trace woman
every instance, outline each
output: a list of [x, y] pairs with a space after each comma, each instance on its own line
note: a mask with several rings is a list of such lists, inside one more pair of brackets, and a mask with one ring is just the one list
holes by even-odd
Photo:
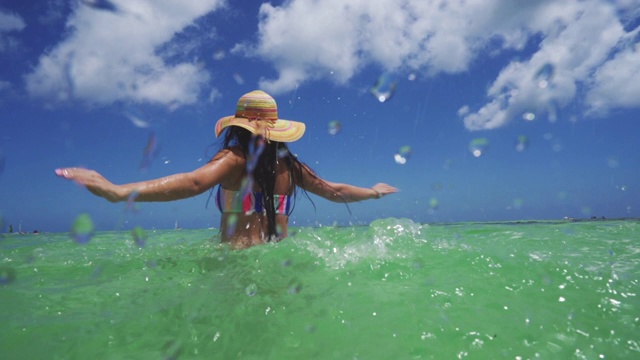
[[143, 182], [115, 185], [95, 171], [79, 168], [55, 169], [57, 175], [81, 184], [94, 194], [113, 202], [134, 200], [138, 202], [171, 201], [196, 196], [219, 184], [216, 194], [216, 203], [221, 212], [221, 241], [230, 243], [235, 247], [246, 247], [274, 240], [279, 240], [287, 236], [288, 218], [294, 206], [297, 187], [334, 202], [352, 202], [378, 198], [398, 191], [394, 187], [381, 183], [369, 188], [330, 182], [319, 177], [307, 166], [299, 161], [288, 149], [287, 143], [298, 140], [304, 134], [305, 126], [302, 122], [279, 119], [275, 100], [263, 91], [256, 90], [242, 96], [238, 102], [235, 115], [224, 117], [217, 122], [215, 129], [217, 138], [224, 132], [223, 148], [205, 165], [189, 173], [182, 173]]

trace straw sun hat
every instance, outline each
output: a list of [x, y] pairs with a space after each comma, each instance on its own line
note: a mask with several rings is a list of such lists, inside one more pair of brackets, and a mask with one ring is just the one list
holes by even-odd
[[242, 96], [239, 100], [237, 104], [235, 115], [227, 116], [218, 120], [215, 127], [216, 137], [220, 136], [221, 132], [228, 126], [238, 126], [247, 130], [256, 135], [263, 135], [269, 140], [281, 142], [292, 142], [301, 138], [305, 131], [305, 124], [300, 122], [278, 118], [277, 105], [275, 101], [271, 96], [264, 92], [259, 90], [255, 90]]

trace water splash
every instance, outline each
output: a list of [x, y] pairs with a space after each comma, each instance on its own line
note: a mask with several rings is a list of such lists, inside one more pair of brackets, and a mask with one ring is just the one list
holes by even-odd
[[72, 238], [79, 244], [84, 244], [88, 243], [94, 234], [94, 224], [92, 219], [89, 214], [83, 213], [76, 217], [73, 223], [71, 233]]

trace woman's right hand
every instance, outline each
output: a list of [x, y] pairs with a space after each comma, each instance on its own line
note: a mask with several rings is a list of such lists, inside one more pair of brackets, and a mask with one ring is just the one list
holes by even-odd
[[123, 189], [117, 185], [113, 184], [96, 171], [82, 168], [62, 168], [54, 170], [57, 176], [73, 181], [87, 188], [91, 193], [104, 198], [111, 202], [116, 202], [124, 200], [126, 196]]

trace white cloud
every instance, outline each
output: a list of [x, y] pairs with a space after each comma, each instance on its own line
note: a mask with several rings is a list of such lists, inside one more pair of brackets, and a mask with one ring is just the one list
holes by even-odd
[[[637, 76], [637, 51], [626, 50], [615, 56], [622, 40], [629, 36], [624, 27], [638, 19], [640, 0], [619, 0], [614, 2], [602, 0], [539, 0], [535, 1], [473, 0], [444, 2], [417, 0], [354, 0], [347, 2], [339, 0], [291, 0], [278, 7], [266, 3], [261, 6], [258, 40], [255, 44], [242, 43], [233, 50], [270, 61], [278, 72], [277, 78], [262, 79], [260, 87], [274, 93], [290, 91], [302, 82], [325, 77], [342, 84], [371, 64], [389, 71], [420, 71], [427, 74], [466, 72], [478, 57], [498, 54], [507, 49], [521, 51], [534, 39], [539, 42], [539, 49], [533, 53], [519, 53], [526, 58], [506, 65], [488, 89], [486, 104], [475, 109], [468, 106], [460, 114], [467, 128], [474, 130], [497, 128], [528, 111], [555, 120], [556, 110], [585, 94], [581, 87], [590, 86], [587, 101], [594, 113], [614, 106], [640, 106], [640, 96], [634, 83], [616, 89], [629, 92], [625, 96], [605, 97], [603, 93], [616, 94], [609, 90], [622, 75], [609, 73], [617, 66], [625, 66], [627, 76]], [[554, 76], [542, 87], [534, 77], [545, 64], [551, 64]]]
[[6, 81], [0, 80], [0, 92], [10, 89], [12, 87], [10, 83]]
[[333, 79], [339, 83], [344, 83], [367, 65], [375, 64], [389, 71], [402, 70], [421, 70], [428, 73], [457, 73], [466, 71], [473, 60], [495, 38], [501, 39], [503, 48], [523, 48], [530, 32], [544, 26], [550, 27], [559, 16], [550, 16], [548, 20], [530, 24], [535, 29], [516, 26], [528, 19], [531, 11], [542, 4], [554, 4], [554, 1], [511, 2], [496, 0], [472, 0], [452, 2], [441, 2], [417, 0], [355, 0], [347, 2], [336, 0], [315, 1], [311, 0], [295, 0], [278, 7], [265, 3], [260, 8], [259, 41], [253, 45], [244, 44], [236, 49], [272, 62], [280, 74], [278, 79], [263, 79], [262, 87], [273, 92], [281, 92], [293, 89], [297, 83], [331, 73]]
[[0, 11], [0, 52], [6, 51], [9, 48], [13, 47], [18, 41], [12, 36], [8, 33], [22, 31], [26, 26], [24, 20], [18, 15], [1, 10]]
[[26, 25], [23, 19], [18, 15], [4, 11], [5, 10], [0, 10], [0, 33], [14, 31], [21, 31]]
[[34, 71], [26, 76], [27, 89], [32, 95], [60, 101], [74, 98], [97, 104], [107, 104], [121, 100], [162, 103], [173, 107], [196, 102], [201, 89], [208, 83], [209, 74], [194, 61], [167, 61], [158, 50], [175, 40], [176, 34], [193, 24], [200, 17], [222, 6], [224, 0], [143, 0], [132, 2], [120, 0], [112, 1], [118, 10], [114, 11], [99, 10], [79, 4], [66, 22], [71, 33], [47, 54], [43, 55]]
[[628, 48], [616, 54], [614, 58], [607, 62], [596, 71], [593, 77], [593, 84], [586, 96], [586, 102], [589, 107], [589, 112], [598, 115], [605, 115], [613, 108], [620, 107], [625, 108], [636, 107], [640, 107], [640, 46], [636, 45]]

